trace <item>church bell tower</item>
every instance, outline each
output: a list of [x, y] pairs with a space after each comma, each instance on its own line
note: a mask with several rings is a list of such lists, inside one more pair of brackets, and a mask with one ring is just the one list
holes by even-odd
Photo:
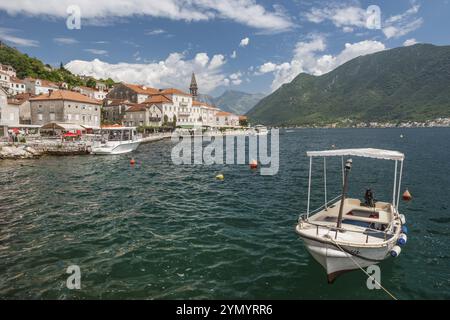
[[192, 74], [190, 88], [190, 94], [191, 94], [193, 98], [197, 97], [198, 92], [198, 88], [196, 80], [195, 75], [193, 72]]

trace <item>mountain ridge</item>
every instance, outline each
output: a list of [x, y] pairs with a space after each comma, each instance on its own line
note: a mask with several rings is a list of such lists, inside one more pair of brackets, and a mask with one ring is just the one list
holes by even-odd
[[417, 44], [412, 46], [395, 48], [355, 58], [325, 74], [318, 76], [301, 73], [289, 83], [283, 85], [273, 93], [264, 98], [247, 113], [251, 121], [274, 125], [302, 125], [335, 123], [349, 119], [358, 121], [409, 120], [421, 121], [437, 117], [450, 116], [450, 46], [437, 46], [430, 44]]

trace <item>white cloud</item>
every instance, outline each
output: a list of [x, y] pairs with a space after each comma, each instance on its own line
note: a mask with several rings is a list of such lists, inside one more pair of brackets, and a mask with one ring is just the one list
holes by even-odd
[[12, 34], [17, 31], [17, 30], [6, 28], [1, 28], [0, 26], [0, 40], [10, 43], [13, 45], [18, 46], [31, 47], [35, 47], [39, 45], [39, 42], [35, 40], [28, 39], [15, 36], [15, 35]]
[[[282, 10], [268, 11], [254, 0], [230, 0], [226, 1], [218, 0], [145, 0], [124, 0], [120, 1], [102, 0], [79, 0], [75, 3], [80, 7], [83, 21], [89, 24], [107, 25], [117, 19], [124, 18], [131, 18], [135, 16], [145, 16], [187, 21], [205, 21], [219, 18], [233, 21], [254, 28], [269, 32], [279, 32], [291, 29], [294, 25], [289, 16]], [[74, 0], [41, 0], [37, 6], [34, 1], [24, 0], [0, 1], [0, 9], [11, 15], [22, 14], [32, 16], [56, 17], [65, 19], [67, 15], [66, 10], [68, 6], [73, 4]]]
[[167, 32], [166, 31], [162, 29], [152, 29], [154, 30], [149, 30], [145, 32], [145, 34], [150, 36], [163, 34]]
[[353, 32], [357, 28], [381, 29], [386, 38], [397, 38], [405, 35], [415, 30], [421, 26], [424, 20], [417, 15], [421, 6], [414, 4], [402, 14], [394, 15], [384, 21], [380, 21], [382, 26], [374, 27], [372, 19], [374, 17], [372, 12], [355, 5], [341, 4], [336, 3], [320, 8], [313, 8], [303, 16], [310, 22], [315, 23], [320, 23], [324, 21], [331, 21], [336, 27], [341, 28], [345, 32]]
[[195, 62], [202, 67], [204, 67], [208, 64], [209, 60], [209, 58], [207, 54], [205, 53], [197, 53], [194, 59]]
[[385, 21], [382, 30], [387, 39], [394, 38], [398, 38], [403, 36], [419, 28], [423, 23], [423, 19], [416, 17], [420, 7], [419, 5], [415, 5], [402, 14], [392, 16]]
[[63, 37], [57, 37], [53, 39], [53, 41], [59, 44], [66, 45], [70, 45], [78, 43], [78, 41], [77, 40], [73, 38]]
[[249, 38], [247, 37], [245, 38], [243, 38], [240, 42], [239, 46], [242, 47], [246, 47], [249, 43]]
[[265, 63], [258, 68], [259, 73], [262, 74], [275, 71], [277, 67], [276, 63], [268, 62], [266, 63]]
[[105, 50], [100, 49], [96, 49], [88, 48], [90, 49], [85, 49], [83, 50], [92, 54], [99, 55], [106, 55], [109, 53]]
[[116, 81], [121, 81], [129, 83], [137, 83], [159, 88], [176, 87], [182, 89], [188, 87], [191, 77], [191, 73], [195, 72], [200, 92], [207, 93], [222, 85], [226, 85], [226, 78], [221, 68], [225, 62], [223, 55], [215, 55], [209, 60], [207, 53], [197, 53], [193, 59], [189, 60], [185, 59], [184, 55], [180, 53], [171, 53], [165, 60], [148, 63], [122, 63], [112, 64], [96, 59], [89, 61], [73, 60], [64, 66], [73, 73], [101, 78], [106, 78], [110, 77]]
[[276, 64], [272, 62], [267, 62], [258, 68], [256, 74], [260, 74], [273, 72], [274, 78], [271, 86], [272, 90], [275, 90], [285, 83], [292, 81], [298, 74], [303, 72], [315, 75], [321, 75], [330, 71], [350, 60], [359, 56], [385, 50], [384, 44], [377, 41], [367, 40], [355, 43], [346, 43], [344, 49], [336, 55], [324, 54], [319, 54], [325, 51], [326, 47], [326, 42], [324, 37], [320, 35], [313, 35], [309, 41], [298, 42], [295, 48], [292, 60], [289, 62], [285, 62], [280, 64]]
[[233, 73], [229, 75], [229, 81], [234, 85], [240, 85], [242, 82], [241, 76], [242, 78], [242, 73], [240, 72], [236, 72], [238, 73]]
[[416, 44], [417, 44], [417, 42], [415, 38], [410, 38], [412, 39], [406, 39], [408, 40], [404, 41], [403, 45], [406, 46], [410, 46]]
[[214, 55], [209, 64], [208, 69], [212, 70], [220, 68], [224, 63], [225, 65], [225, 59], [223, 55], [221, 54], [216, 54], [218, 55]]
[[231, 53], [230, 58], [235, 59], [237, 56], [236, 50], [233, 50], [232, 55]]
[[347, 32], [351, 29], [347, 29], [352, 26], [361, 28], [366, 26], [367, 16], [366, 10], [356, 6], [347, 6], [338, 4], [334, 4], [327, 7], [319, 8], [312, 8], [309, 12], [305, 14], [306, 19], [311, 22], [316, 23], [320, 23], [326, 20], [330, 20], [336, 27], [343, 28], [348, 27], [343, 30]]

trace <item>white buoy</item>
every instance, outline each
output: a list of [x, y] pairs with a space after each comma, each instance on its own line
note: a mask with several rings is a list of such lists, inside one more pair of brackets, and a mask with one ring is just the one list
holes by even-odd
[[407, 235], [403, 233], [401, 235], [400, 233], [399, 239], [398, 237], [397, 243], [401, 246], [405, 245], [407, 242]]
[[390, 253], [392, 257], [398, 257], [401, 252], [401, 248], [400, 247], [396, 245], [397, 246], [395, 246], [391, 249]]

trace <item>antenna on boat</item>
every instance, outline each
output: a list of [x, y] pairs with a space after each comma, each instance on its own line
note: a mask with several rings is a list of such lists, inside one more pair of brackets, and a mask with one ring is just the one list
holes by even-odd
[[[337, 223], [337, 228], [339, 229], [341, 228], [343, 212], [344, 203], [347, 191], [348, 191], [348, 176], [350, 172], [352, 165], [352, 159], [348, 159], [346, 162], [345, 166], [344, 175], [344, 182], [342, 192], [341, 200], [338, 218]], [[336, 232], [336, 237], [337, 235], [337, 230]]]

